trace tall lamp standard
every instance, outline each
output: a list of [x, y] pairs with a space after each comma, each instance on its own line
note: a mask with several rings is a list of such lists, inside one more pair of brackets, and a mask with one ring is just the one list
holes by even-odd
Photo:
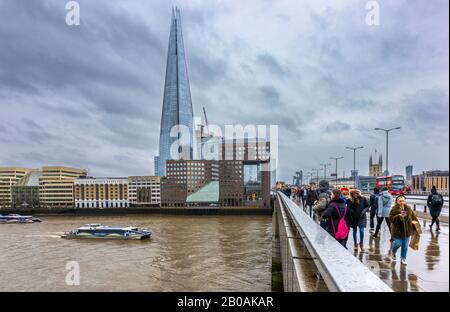
[[353, 160], [353, 167], [354, 183], [354, 187], [356, 187], [356, 150], [364, 148], [363, 146], [358, 146], [360, 147], [346, 147], [346, 149], [353, 150], [354, 155]]
[[318, 185], [319, 183], [319, 171], [323, 170], [321, 168], [319, 169], [311, 169], [316, 172], [317, 182]]
[[345, 158], [343, 157], [331, 157], [329, 158], [335, 160], [336, 165], [335, 166], [335, 172], [336, 176], [335, 181], [335, 186], [337, 189], [338, 173], [338, 160]]
[[327, 174], [327, 167], [332, 165], [330, 164], [332, 163], [329, 163], [325, 164], [319, 164], [324, 167], [324, 180], [326, 180]]
[[309, 184], [312, 182], [313, 174], [312, 172], [308, 172], [307, 174], [309, 178]]
[[402, 128], [400, 127], [393, 127], [395, 128], [386, 129], [380, 128], [376, 128], [373, 130], [384, 131], [386, 134], [386, 175], [389, 175], [389, 169], [388, 165], [389, 161], [389, 133], [394, 130], [399, 130]]

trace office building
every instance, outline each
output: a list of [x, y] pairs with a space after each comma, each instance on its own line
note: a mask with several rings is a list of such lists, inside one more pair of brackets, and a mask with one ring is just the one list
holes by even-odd
[[128, 178], [116, 177], [118, 178], [98, 178], [89, 177], [85, 178], [77, 178], [74, 183], [75, 208], [125, 208], [129, 207], [128, 188]]
[[147, 206], [151, 206], [160, 205], [161, 201], [161, 177], [157, 176], [132, 176], [128, 178], [128, 190], [129, 202], [131, 207]]
[[43, 175], [42, 171], [33, 170], [29, 172], [21, 179], [17, 183], [11, 187], [12, 199], [12, 207], [22, 209], [31, 209], [40, 207], [39, 200], [39, 178]]
[[435, 186], [440, 193], [447, 195], [449, 194], [449, 171], [435, 170], [431, 170], [429, 171], [425, 171], [418, 175], [413, 175], [412, 182], [412, 192], [417, 193], [430, 192], [432, 187]]
[[28, 168], [12, 167], [0, 167], [0, 209], [5, 208], [10, 208], [12, 205], [12, 198], [11, 187], [14, 185], [28, 173], [33, 170]]
[[74, 198], [74, 183], [75, 179], [86, 176], [88, 172], [84, 169], [57, 166], [42, 167], [42, 174], [39, 178], [39, 198], [40, 206], [46, 208], [73, 208], [75, 203]]

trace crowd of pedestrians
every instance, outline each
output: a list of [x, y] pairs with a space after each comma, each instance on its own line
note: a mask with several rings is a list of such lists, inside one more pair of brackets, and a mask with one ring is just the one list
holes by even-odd
[[[417, 248], [421, 230], [416, 214], [412, 208], [407, 204], [405, 196], [401, 195], [394, 199], [387, 187], [381, 189], [375, 188], [368, 199], [357, 189], [340, 188], [342, 189], [331, 189], [328, 181], [323, 180], [317, 185], [313, 183], [299, 188], [284, 190], [285, 195], [293, 198], [309, 216], [319, 223], [321, 227], [346, 248], [349, 235], [352, 231], [354, 252], [366, 252], [364, 233], [369, 219], [370, 233], [374, 239], [379, 239], [382, 224], [386, 223], [389, 230], [390, 249], [389, 254], [392, 261], [397, 261], [397, 253], [400, 248], [400, 260], [402, 265], [406, 265], [408, 247]], [[436, 231], [440, 230], [439, 218], [444, 202], [442, 195], [437, 193], [434, 186], [427, 200], [432, 219], [430, 230], [436, 225]], [[411, 243], [411, 237], [416, 238]], [[375, 216], [377, 221], [375, 227]]]

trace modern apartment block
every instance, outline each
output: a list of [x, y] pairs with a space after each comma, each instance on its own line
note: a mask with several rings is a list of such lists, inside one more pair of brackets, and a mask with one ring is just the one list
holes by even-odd
[[161, 207], [180, 207], [185, 206], [187, 197], [197, 191], [211, 181], [219, 181], [219, 165], [217, 161], [199, 160], [168, 160], [166, 163], [166, 177], [161, 179]]
[[85, 178], [77, 178], [74, 182], [74, 188], [75, 208], [125, 208], [129, 207], [129, 202], [128, 191], [129, 185], [128, 178], [98, 178], [89, 177]]
[[42, 171], [34, 170], [29, 172], [21, 179], [17, 183], [11, 187], [12, 201], [12, 207], [21, 209], [38, 208], [40, 207], [39, 196], [39, 178], [43, 175]]
[[57, 166], [42, 167], [42, 174], [39, 179], [39, 198], [40, 206], [46, 208], [72, 208], [74, 205], [74, 191], [73, 193], [75, 179], [86, 176], [88, 172], [84, 169]]
[[228, 140], [222, 139], [219, 146], [219, 160], [231, 160], [254, 161], [260, 161], [265, 162], [270, 159], [270, 141], [263, 140], [249, 139], [238, 139]]
[[0, 209], [5, 208], [10, 208], [12, 205], [12, 198], [11, 187], [14, 185], [28, 173], [32, 170], [28, 168], [10, 167], [0, 167]]
[[163, 178], [161, 184], [161, 207], [210, 206], [231, 207], [242, 206], [262, 208], [266, 207], [270, 209], [270, 171], [262, 171], [262, 167], [267, 163], [259, 161], [225, 160], [215, 161], [211, 160], [181, 161], [172, 161], [167, 161], [167, 177]]
[[161, 178], [158, 176], [130, 176], [128, 179], [128, 190], [129, 202], [131, 207], [146, 206], [153, 206], [161, 204]]

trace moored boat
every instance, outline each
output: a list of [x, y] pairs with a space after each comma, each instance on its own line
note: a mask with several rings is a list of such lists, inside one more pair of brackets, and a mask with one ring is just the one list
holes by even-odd
[[136, 227], [116, 227], [104, 226], [100, 224], [87, 224], [77, 229], [65, 233], [60, 237], [71, 239], [79, 238], [102, 239], [112, 239], [135, 240], [141, 240], [150, 238], [152, 234], [152, 231], [148, 229], [140, 229]]
[[0, 223], [6, 224], [17, 223], [29, 223], [42, 222], [41, 220], [32, 216], [24, 216], [17, 214], [10, 214], [8, 215], [0, 215]]

